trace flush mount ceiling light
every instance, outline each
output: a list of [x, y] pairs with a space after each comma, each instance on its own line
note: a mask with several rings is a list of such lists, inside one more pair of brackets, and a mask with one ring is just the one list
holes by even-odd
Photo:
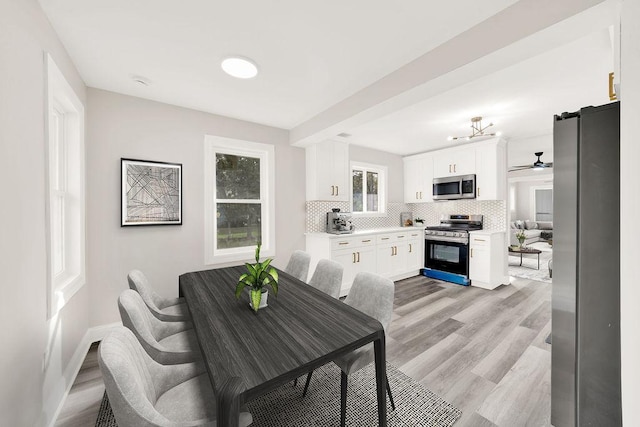
[[231, 76], [242, 79], [249, 79], [255, 77], [258, 73], [258, 69], [256, 64], [250, 59], [236, 56], [224, 58], [221, 63], [221, 67], [225, 72]]
[[484, 131], [493, 125], [493, 123], [489, 123], [489, 124], [483, 127], [482, 124], [482, 116], [471, 117], [471, 122], [472, 134], [467, 136], [455, 136], [457, 137], [449, 136], [446, 140], [452, 141], [460, 139], [465, 140], [470, 140], [474, 138], [481, 137], [485, 137], [500, 136], [501, 132], [487, 133]]

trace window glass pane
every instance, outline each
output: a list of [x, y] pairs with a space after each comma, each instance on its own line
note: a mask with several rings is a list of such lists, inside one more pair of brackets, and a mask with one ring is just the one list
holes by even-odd
[[553, 189], [537, 189], [535, 192], [535, 221], [553, 221]]
[[363, 212], [363, 170], [352, 170], [353, 190], [352, 198], [353, 204], [353, 212]]
[[219, 199], [260, 199], [260, 158], [239, 156], [220, 153], [216, 153], [216, 197]]
[[255, 246], [261, 239], [261, 204], [257, 203], [217, 203], [217, 249], [224, 249], [251, 246]]
[[367, 202], [366, 207], [367, 211], [372, 212], [378, 212], [378, 173], [367, 171]]

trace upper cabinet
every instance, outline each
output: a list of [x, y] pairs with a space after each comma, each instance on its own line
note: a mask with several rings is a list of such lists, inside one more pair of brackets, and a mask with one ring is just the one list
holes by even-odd
[[312, 145], [306, 148], [306, 169], [307, 173], [306, 186], [306, 200], [312, 200], [337, 201], [349, 201], [349, 151], [347, 143], [336, 141], [326, 141]]
[[476, 163], [475, 167], [476, 181], [476, 198], [479, 200], [506, 200], [507, 194], [507, 172], [506, 145], [504, 141], [500, 140], [494, 143], [478, 145], [475, 151], [475, 155]]
[[476, 163], [475, 150], [463, 149], [455, 148], [457, 149], [448, 149], [435, 152], [433, 157], [434, 161], [434, 165], [433, 169], [435, 178], [446, 177], [460, 175], [475, 174]]
[[461, 147], [439, 150], [403, 158], [404, 164], [404, 203], [432, 202], [432, 184], [433, 178], [472, 174], [476, 174], [476, 200], [506, 200], [507, 181], [506, 141], [496, 138], [491, 140], [467, 144]]
[[408, 203], [433, 202], [432, 193], [433, 171], [433, 158], [429, 153], [415, 156], [407, 157], [403, 158], [404, 166], [404, 202]]

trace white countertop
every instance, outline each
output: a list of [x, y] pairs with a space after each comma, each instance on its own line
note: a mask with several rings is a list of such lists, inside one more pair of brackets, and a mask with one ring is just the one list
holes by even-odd
[[505, 233], [505, 230], [486, 230], [482, 229], [484, 230], [479, 230], [471, 231], [470, 234], [477, 235], [489, 235], [496, 234]]
[[356, 229], [353, 233], [347, 234], [332, 234], [324, 232], [305, 233], [306, 237], [307, 236], [330, 238], [342, 238], [352, 236], [362, 236], [378, 234], [392, 232], [407, 232], [415, 230], [424, 230], [424, 226], [413, 226], [411, 227], [388, 227], [373, 229], [364, 229], [360, 230]]

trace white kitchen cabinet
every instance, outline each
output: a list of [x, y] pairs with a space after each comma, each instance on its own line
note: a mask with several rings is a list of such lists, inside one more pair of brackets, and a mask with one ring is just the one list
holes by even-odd
[[507, 170], [506, 143], [502, 139], [497, 141], [477, 146], [475, 155], [476, 161], [476, 198], [479, 200], [506, 200], [507, 196]]
[[310, 201], [315, 200], [338, 201], [349, 201], [349, 152], [347, 143], [336, 141], [326, 141], [306, 147], [306, 199]]
[[421, 203], [433, 201], [432, 195], [433, 173], [433, 156], [429, 154], [422, 154], [422, 155], [407, 157], [403, 158], [404, 164], [404, 203]]
[[506, 285], [510, 283], [507, 271], [507, 248], [505, 238], [505, 232], [497, 231], [482, 230], [470, 232], [469, 252], [469, 277], [471, 281], [471, 285], [487, 289], [493, 289], [502, 284]]
[[396, 280], [418, 275], [422, 266], [424, 233], [421, 228], [407, 228], [398, 227], [394, 228], [358, 232], [348, 235], [333, 235], [325, 233], [307, 233], [306, 238], [306, 250], [311, 256], [310, 275], [312, 274], [319, 260], [323, 258], [330, 259], [340, 263], [344, 269], [342, 285], [340, 295], [342, 296], [347, 294], [357, 273], [364, 271], [375, 273]]
[[461, 175], [474, 174], [476, 168], [475, 149], [468, 149], [470, 148], [461, 149], [455, 148], [457, 149], [448, 149], [435, 152], [433, 156], [434, 168], [434, 173], [433, 177], [437, 178]]

